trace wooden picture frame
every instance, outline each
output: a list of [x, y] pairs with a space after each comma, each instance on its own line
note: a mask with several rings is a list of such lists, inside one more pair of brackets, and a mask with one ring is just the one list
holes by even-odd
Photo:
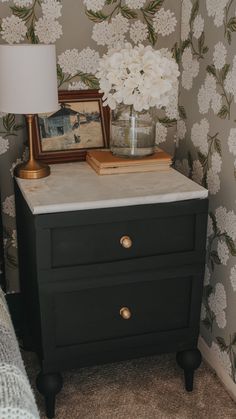
[[36, 159], [49, 163], [59, 163], [85, 160], [87, 149], [109, 148], [109, 129], [110, 111], [108, 107], [103, 107], [102, 96], [97, 90], [63, 91], [62, 89], [59, 93], [59, 99], [60, 109], [52, 114], [38, 115], [36, 127], [34, 127], [35, 133], [34, 151]]

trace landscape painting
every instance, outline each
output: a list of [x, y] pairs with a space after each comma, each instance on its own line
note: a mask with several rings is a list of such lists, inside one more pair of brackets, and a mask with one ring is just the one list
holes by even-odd
[[51, 114], [39, 114], [37, 123], [35, 137], [35, 157], [48, 163], [56, 163], [80, 160], [85, 160], [86, 156], [86, 150], [94, 148], [107, 148], [109, 144], [109, 120], [110, 112], [109, 108], [103, 106], [102, 95], [96, 90], [83, 90], [79, 91], [59, 91], [59, 109]]
[[77, 149], [102, 147], [104, 143], [99, 104], [99, 102], [95, 100], [96, 101], [87, 101], [75, 102], [61, 103], [58, 111], [52, 114], [40, 115], [38, 119], [39, 121], [39, 128], [42, 147], [42, 151], [55, 151]]

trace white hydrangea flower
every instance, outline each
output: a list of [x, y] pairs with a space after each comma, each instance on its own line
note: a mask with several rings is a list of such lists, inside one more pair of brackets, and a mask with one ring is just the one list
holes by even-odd
[[230, 134], [228, 140], [228, 144], [230, 153], [232, 153], [235, 157], [236, 155], [236, 128], [232, 128], [230, 131]]
[[206, 318], [206, 314], [207, 314], [205, 305], [202, 303], [201, 308], [201, 321], [202, 321]]
[[3, 201], [2, 206], [3, 213], [11, 217], [15, 217], [15, 200], [14, 195], [9, 195], [11, 196], [5, 197], [7, 198]]
[[16, 248], [18, 247], [17, 244], [17, 233], [15, 229], [13, 229], [12, 233], [11, 242], [12, 246]]
[[212, 168], [210, 168], [207, 172], [207, 183], [208, 189], [210, 193], [210, 194], [215, 195], [218, 191], [219, 193], [220, 187], [220, 180], [219, 175], [212, 170]]
[[14, 175], [14, 170], [17, 165], [23, 162], [22, 161], [20, 158], [16, 158], [18, 159], [13, 163], [12, 164], [10, 169], [10, 173], [13, 178]]
[[125, 0], [126, 5], [130, 8], [133, 9], [139, 9], [143, 7], [146, 1], [147, 0]]
[[177, 135], [178, 139], [183, 140], [185, 137], [187, 130], [185, 121], [182, 119], [178, 119], [177, 122]]
[[77, 49], [73, 49], [71, 50], [67, 50], [61, 54], [60, 54], [58, 58], [58, 62], [63, 72], [66, 73], [70, 74], [72, 76], [76, 75], [78, 71], [79, 65], [79, 54]]
[[155, 143], [158, 144], [162, 143], [162, 142], [166, 141], [167, 137], [168, 131], [166, 126], [159, 122], [157, 122], [156, 125], [156, 138]]
[[189, 164], [187, 159], [183, 159], [182, 161], [178, 160], [176, 160], [175, 165], [176, 170], [177, 170], [184, 175], [188, 177], [189, 177], [190, 173], [190, 169]]
[[179, 118], [178, 103], [178, 91], [179, 87], [178, 82], [174, 85], [173, 84], [172, 92], [170, 95], [169, 99], [169, 103], [167, 104], [165, 108], [166, 116], [171, 119], [177, 119]]
[[216, 152], [213, 152], [211, 159], [211, 163], [213, 172], [218, 173], [220, 173], [222, 164], [222, 159], [220, 155]]
[[181, 29], [181, 40], [183, 41], [187, 40], [189, 35], [190, 29], [190, 19], [193, 5], [191, 1], [189, 0], [183, 0], [182, 3], [182, 10]]
[[198, 147], [201, 152], [202, 153], [206, 155], [208, 152], [208, 136], [210, 125], [209, 126], [209, 121], [205, 118], [200, 121], [200, 123], [195, 123], [192, 128], [191, 133], [191, 139], [195, 147]]
[[199, 111], [202, 115], [203, 114], [209, 113], [208, 112], [211, 107], [216, 115], [220, 110], [222, 105], [222, 99], [221, 95], [217, 92], [217, 83], [213, 75], [207, 74], [204, 84], [201, 87], [198, 94], [198, 99]]
[[192, 180], [201, 185], [202, 184], [203, 176], [203, 167], [199, 160], [196, 160], [194, 161], [193, 162]]
[[136, 44], [137, 44], [146, 40], [148, 36], [148, 31], [147, 27], [144, 23], [139, 20], [136, 20], [130, 27], [130, 37], [132, 41]]
[[[13, 0], [14, 4], [19, 7], [27, 7], [32, 5], [33, 1], [34, 0]], [[7, 1], [9, 0], [4, 0]]]
[[88, 47], [84, 49], [78, 54], [78, 70], [81, 71], [85, 73], [90, 73], [95, 74], [97, 70], [99, 65], [99, 61], [100, 57], [98, 52]]
[[87, 9], [93, 11], [93, 12], [97, 12], [101, 10], [104, 6], [105, 4], [105, 0], [84, 0], [84, 3]]
[[130, 26], [128, 19], [124, 18], [120, 13], [113, 18], [112, 18], [110, 24], [106, 21], [101, 22], [97, 23], [93, 26], [92, 39], [99, 45], [108, 45], [109, 47], [114, 46], [118, 44], [123, 46], [125, 39], [125, 35], [128, 31]]
[[10, 44], [17, 43], [21, 42], [25, 37], [27, 32], [27, 28], [23, 20], [18, 17], [19, 16], [12, 15], [11, 16], [3, 18], [1, 24], [1, 31], [0, 33], [2, 37], [6, 42]]
[[226, 351], [222, 351], [219, 347], [215, 342], [212, 342], [211, 349], [211, 350], [218, 360], [220, 364], [227, 373], [227, 374], [231, 376], [231, 363], [229, 355]]
[[219, 27], [223, 25], [224, 19], [224, 10], [228, 2], [228, 0], [206, 0], [206, 5], [209, 18], [210, 17], [214, 17], [214, 22], [215, 26]]
[[215, 288], [215, 292], [210, 295], [208, 299], [209, 306], [211, 310], [215, 315], [217, 324], [219, 328], [225, 328], [226, 324], [226, 321], [225, 310], [227, 306], [227, 302], [225, 289], [223, 284], [219, 283], [217, 283]]
[[233, 60], [233, 64], [232, 68], [228, 73], [227, 75], [224, 83], [225, 89], [227, 92], [233, 94], [235, 103], [236, 103], [236, 55]]
[[184, 51], [182, 55], [182, 64], [183, 68], [182, 77], [182, 85], [186, 90], [190, 90], [192, 88], [193, 84], [193, 79], [196, 78], [199, 72], [199, 63], [197, 59], [193, 58], [192, 52], [190, 47], [189, 47], [184, 50]]
[[193, 36], [197, 39], [199, 39], [204, 29], [204, 20], [200, 14], [198, 14], [195, 19], [193, 23]]
[[233, 288], [234, 291], [236, 291], [236, 264], [235, 266], [231, 268], [230, 277], [231, 284]]
[[89, 88], [86, 84], [80, 81], [76, 81], [78, 82], [73, 82], [69, 83], [68, 88], [68, 90], [88, 90]]
[[211, 274], [210, 276], [210, 271], [207, 265], [205, 265], [205, 270], [204, 281], [204, 285], [206, 286], [210, 284], [210, 278]]
[[221, 232], [219, 233], [224, 233], [225, 231], [227, 215], [227, 211], [225, 207], [224, 207], [221, 206], [216, 209], [215, 214], [217, 226], [217, 229]]
[[221, 240], [219, 240], [217, 246], [217, 252], [220, 260], [223, 265], [227, 265], [227, 262], [229, 258], [229, 250], [225, 242]]
[[45, 0], [41, 3], [42, 11], [43, 14], [46, 18], [51, 19], [57, 19], [61, 16], [61, 12], [62, 6], [58, 0]]
[[169, 10], [164, 10], [166, 9], [162, 8], [154, 15], [153, 20], [153, 26], [157, 34], [164, 36], [162, 37], [167, 36], [174, 32], [177, 22], [177, 20], [174, 13]]
[[4, 139], [4, 138], [0, 136], [0, 155], [4, 154], [5, 153], [6, 153], [9, 148], [9, 141], [8, 139]]
[[224, 66], [226, 63], [226, 59], [227, 51], [223, 43], [222, 42], [218, 42], [215, 46], [213, 56], [213, 62], [217, 70], [221, 70]]
[[162, 55], [161, 51], [155, 49], [150, 46], [145, 47], [140, 44], [134, 47], [130, 44], [126, 43], [123, 48], [119, 47], [108, 51], [99, 62], [99, 69], [96, 75], [100, 82], [100, 88], [103, 93], [104, 105], [108, 104], [111, 109], [115, 109], [118, 104], [133, 105], [135, 111], [140, 111], [154, 107], [159, 109], [167, 106], [173, 98], [173, 92], [176, 87], [179, 74], [178, 66], [174, 59], [169, 59]]
[[55, 43], [57, 39], [61, 38], [62, 32], [62, 27], [60, 23], [56, 20], [50, 18], [44, 17], [42, 17], [38, 19], [38, 20], [35, 24], [35, 33], [41, 43], [48, 44]]

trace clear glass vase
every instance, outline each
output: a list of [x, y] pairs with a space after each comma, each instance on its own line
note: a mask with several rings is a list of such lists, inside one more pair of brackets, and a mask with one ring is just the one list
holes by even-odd
[[112, 111], [111, 128], [111, 136], [110, 149], [113, 154], [124, 157], [137, 158], [150, 155], [154, 153], [155, 141], [155, 122], [153, 116], [153, 112], [151, 109], [140, 112], [135, 111], [131, 105], [124, 105], [122, 104], [117, 106], [116, 110]]

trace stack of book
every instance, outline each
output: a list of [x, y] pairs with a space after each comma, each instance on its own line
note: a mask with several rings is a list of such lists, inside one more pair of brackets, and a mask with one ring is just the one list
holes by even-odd
[[152, 171], [165, 171], [169, 170], [172, 163], [172, 159], [170, 155], [161, 149], [157, 149], [154, 155], [135, 159], [129, 158], [124, 158], [113, 155], [110, 151], [106, 150], [92, 150], [87, 152], [86, 160], [91, 167], [100, 175], [127, 173], [147, 172]]

